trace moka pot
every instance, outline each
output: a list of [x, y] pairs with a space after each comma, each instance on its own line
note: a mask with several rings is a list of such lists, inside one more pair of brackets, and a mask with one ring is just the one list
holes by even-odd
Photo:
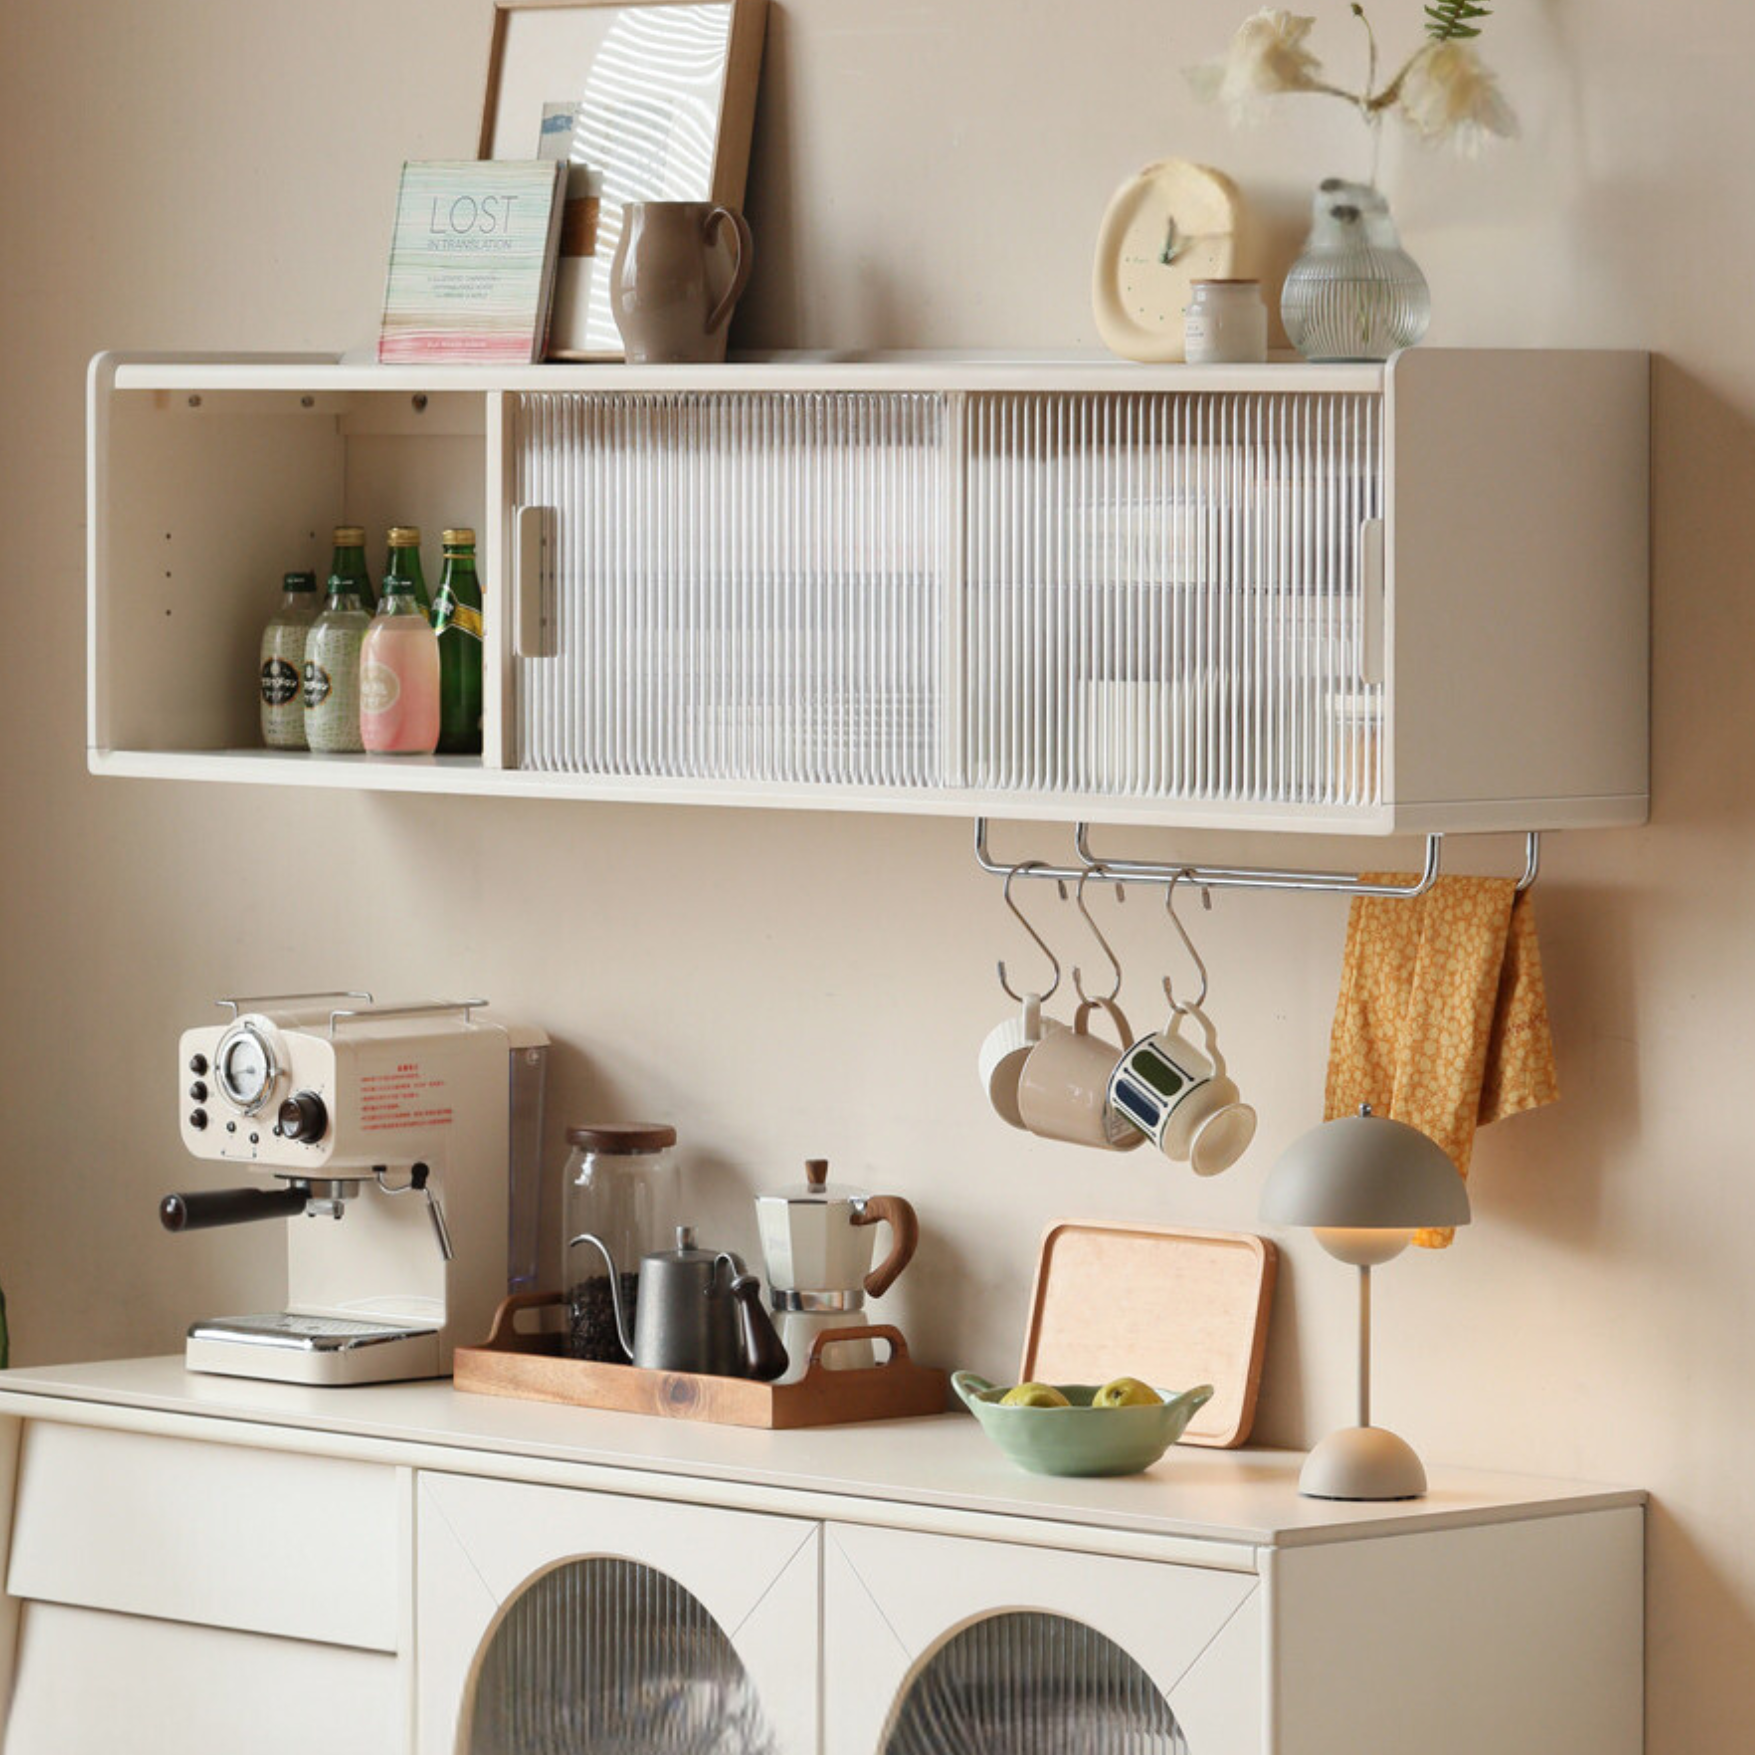
[[[815, 1337], [826, 1329], [866, 1326], [865, 1299], [885, 1293], [914, 1256], [918, 1241], [918, 1220], [906, 1199], [829, 1186], [827, 1160], [807, 1161], [805, 1184], [756, 1197], [755, 1205], [773, 1312], [790, 1364], [781, 1382], [796, 1381], [804, 1372]], [[823, 1364], [832, 1370], [862, 1367], [876, 1363], [870, 1340], [857, 1340], [824, 1349]], [[881, 1264], [872, 1267], [878, 1223], [891, 1226], [891, 1249]]]

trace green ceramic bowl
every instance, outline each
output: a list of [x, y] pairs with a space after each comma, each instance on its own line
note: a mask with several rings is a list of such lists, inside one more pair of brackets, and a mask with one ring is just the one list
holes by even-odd
[[1064, 1408], [999, 1405], [1009, 1386], [997, 1386], [971, 1371], [954, 1372], [951, 1383], [991, 1440], [1018, 1466], [1033, 1473], [1068, 1476], [1124, 1475], [1141, 1472], [1159, 1460], [1185, 1429], [1191, 1417], [1215, 1394], [1212, 1385], [1197, 1386], [1155, 1405], [1098, 1408], [1090, 1405], [1099, 1385], [1056, 1385], [1072, 1405]]

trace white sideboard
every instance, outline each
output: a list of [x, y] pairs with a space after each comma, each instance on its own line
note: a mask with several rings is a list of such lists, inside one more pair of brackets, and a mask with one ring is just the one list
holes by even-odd
[[[747, 1431], [458, 1394], [447, 1382], [327, 1391], [189, 1374], [172, 1358], [0, 1373], [0, 1504], [8, 1505], [0, 1663], [9, 1701], [5, 1755], [91, 1755], [115, 1749], [425, 1755], [588, 1746], [593, 1712], [654, 1713], [653, 1748], [741, 1748], [773, 1755], [882, 1755], [935, 1747], [920, 1705], [1045, 1724], [1135, 1724], [1127, 1748], [1208, 1755], [1632, 1755], [1642, 1749], [1643, 1501], [1639, 1491], [1437, 1469], [1422, 1501], [1348, 1506], [1299, 1497], [1296, 1455], [1176, 1449], [1143, 1477], [1060, 1481], [1016, 1472], [962, 1415], [804, 1432]], [[691, 1714], [723, 1740], [697, 1744], [683, 1735]]]

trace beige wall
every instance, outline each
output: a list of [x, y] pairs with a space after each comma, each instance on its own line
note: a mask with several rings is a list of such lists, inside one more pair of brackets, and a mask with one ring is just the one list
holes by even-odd
[[[1001, 1011], [991, 961], [1024, 953], [955, 823], [304, 794], [91, 779], [82, 768], [82, 366], [96, 348], [342, 348], [372, 333], [399, 161], [472, 152], [486, 35], [486, 0], [89, 0], [73, 7], [5, 0], [0, 105], [6, 627], [0, 641], [0, 748], [7, 754], [0, 1258], [21, 1363], [172, 1349], [189, 1317], [259, 1306], [278, 1295], [270, 1230], [171, 1240], [155, 1225], [155, 1198], [192, 1180], [167, 1109], [168, 1050], [217, 992], [347, 982], [395, 993], [480, 989], [557, 1039], [554, 1121], [653, 1114], [680, 1125], [715, 1235], [754, 1244], [744, 1197], [823, 1152], [850, 1178], [910, 1195], [928, 1227], [918, 1269], [893, 1301], [925, 1355], [1001, 1374], [1015, 1355], [1035, 1237], [1062, 1214], [1249, 1227], [1265, 1165], [1317, 1113], [1344, 911], [1329, 899], [1224, 896], [1200, 923], [1228, 1053], [1263, 1115], [1255, 1151], [1212, 1185], [1136, 1157], [1106, 1162], [1009, 1134], [985, 1116], [972, 1073], [975, 1044]], [[1555, 837], [1539, 904], [1566, 1101], [1483, 1136], [1474, 1181], [1479, 1222], [1452, 1253], [1400, 1262], [1381, 1279], [1378, 1410], [1434, 1459], [1642, 1483], [1652, 1487], [1650, 1745], [1656, 1755], [1727, 1755], [1748, 1747], [1748, 1679], [1755, 1661], [1755, 1302], [1746, 1260], [1755, 1223], [1746, 1066], [1755, 940], [1751, 597], [1755, 113], [1744, 100], [1755, 22], [1708, 0], [1556, 0], [1494, 18], [1485, 41], [1525, 120], [1523, 143], [1473, 167], [1389, 145], [1386, 183], [1435, 291], [1434, 342], [1637, 345], [1656, 351], [1655, 820], [1650, 830]], [[745, 345], [1090, 346], [1086, 255], [1107, 192], [1135, 164], [1174, 151], [1230, 166], [1281, 237], [1295, 236], [1310, 173], [1363, 168], [1350, 117], [1303, 99], [1241, 136], [1189, 103], [1177, 69], [1221, 43], [1244, 0], [786, 0], [773, 18], [749, 207], [762, 254], [741, 327]], [[1346, 1417], [1351, 1314], [1349, 1276], [1290, 1238], [1260, 1432], [1296, 1444]], [[1140, 975], [1169, 942], [1150, 905], [1130, 904], [1118, 929]], [[1206, 840], [1199, 852], [1349, 862], [1354, 849]], [[1352, 30], [1341, 4], [1323, 4], [1319, 40], [1340, 67]], [[1415, 0], [1379, 0], [1385, 39], [1408, 42]], [[1509, 870], [1517, 849], [1503, 841], [1477, 859]]]

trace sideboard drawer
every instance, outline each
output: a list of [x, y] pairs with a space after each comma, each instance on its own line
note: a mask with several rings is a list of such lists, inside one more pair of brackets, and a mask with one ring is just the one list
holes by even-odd
[[17, 1597], [389, 1652], [399, 1649], [398, 1470], [388, 1466], [33, 1421], [23, 1436], [7, 1593]]
[[13, 1699], [5, 1736], [6, 1755], [249, 1755], [393, 1755], [405, 1746], [401, 1666], [388, 1655], [34, 1602], [24, 1612]]

